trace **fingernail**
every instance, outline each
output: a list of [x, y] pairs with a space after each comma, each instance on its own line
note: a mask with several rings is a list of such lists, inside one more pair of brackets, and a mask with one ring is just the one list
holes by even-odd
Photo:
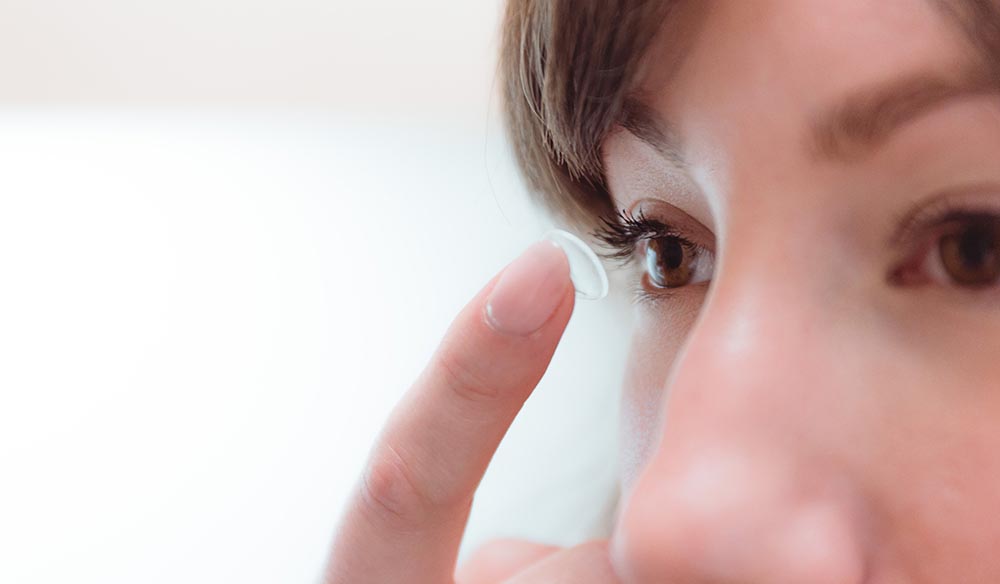
[[553, 241], [541, 241], [534, 244], [505, 269], [488, 298], [486, 310], [487, 321], [497, 331], [508, 334], [525, 336], [536, 331], [550, 318], [565, 296], [566, 289], [571, 284], [569, 263], [564, 251]]

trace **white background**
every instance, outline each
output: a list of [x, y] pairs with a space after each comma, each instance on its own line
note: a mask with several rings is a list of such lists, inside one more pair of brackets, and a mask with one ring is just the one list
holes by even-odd
[[[429, 357], [451, 318], [485, 281], [550, 225], [527, 201], [504, 142], [493, 91], [499, 4], [493, 1], [362, 2], [193, 0], [8, 0], [0, 3], [0, 582], [312, 582], [318, 578], [337, 519], [381, 422]], [[614, 430], [629, 311], [619, 280], [612, 299], [579, 305], [552, 368], [519, 417], [478, 492], [462, 555], [489, 537], [513, 535], [568, 545], [599, 533], [615, 472]]]

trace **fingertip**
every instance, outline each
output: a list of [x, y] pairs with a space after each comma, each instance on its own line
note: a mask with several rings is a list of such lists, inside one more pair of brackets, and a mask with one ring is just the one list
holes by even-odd
[[528, 336], [541, 328], [564, 302], [567, 294], [572, 294], [573, 286], [570, 276], [570, 264], [564, 250], [554, 242], [543, 239], [530, 247], [504, 270], [489, 295], [485, 309], [486, 320], [492, 329], [503, 334], [517, 336]]

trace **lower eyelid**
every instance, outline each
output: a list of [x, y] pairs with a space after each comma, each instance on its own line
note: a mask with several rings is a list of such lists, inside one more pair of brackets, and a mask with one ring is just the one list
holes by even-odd
[[634, 302], [641, 305], [643, 304], [654, 306], [666, 302], [678, 302], [686, 295], [700, 287], [706, 284], [702, 283], [676, 288], [662, 288], [648, 287], [645, 283], [645, 274], [635, 282], [637, 283], [633, 287], [633, 292], [632, 297]]

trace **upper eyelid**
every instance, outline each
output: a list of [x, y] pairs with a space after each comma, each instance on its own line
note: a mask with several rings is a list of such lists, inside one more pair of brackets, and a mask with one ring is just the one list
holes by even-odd
[[908, 245], [929, 227], [948, 221], [990, 214], [1000, 216], [1000, 188], [994, 185], [985, 185], [971, 188], [965, 188], [960, 191], [949, 190], [939, 195], [900, 216], [896, 222], [896, 226], [887, 243], [892, 247], [896, 247]]

